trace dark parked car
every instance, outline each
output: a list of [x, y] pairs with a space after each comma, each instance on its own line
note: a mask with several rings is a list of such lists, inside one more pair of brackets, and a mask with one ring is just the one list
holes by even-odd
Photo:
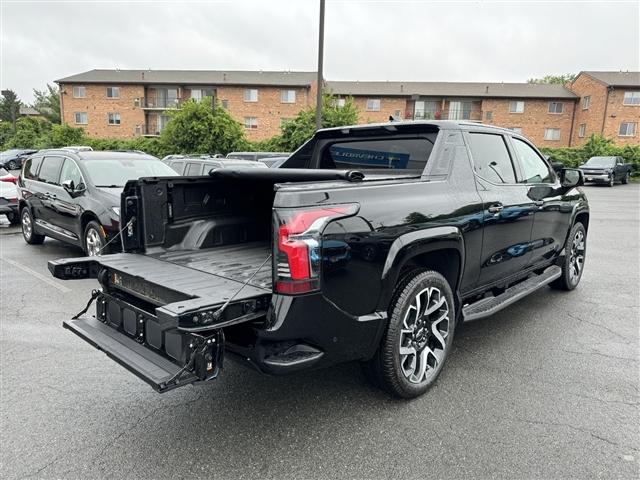
[[267, 158], [276, 157], [286, 157], [290, 156], [290, 153], [282, 152], [232, 152], [227, 154], [226, 158], [231, 159], [240, 159], [245, 160], [256, 161]]
[[108, 252], [119, 247], [119, 242], [114, 242], [104, 248], [119, 231], [120, 194], [126, 182], [140, 177], [176, 175], [174, 171], [158, 159], [149, 155], [125, 152], [93, 151], [74, 151], [61, 149], [40, 151], [26, 160], [17, 182], [23, 237], [28, 244], [41, 244], [47, 236], [81, 247], [90, 256]]
[[4, 167], [8, 170], [16, 170], [22, 168], [23, 160], [31, 154], [37, 152], [37, 150], [29, 149], [12, 149], [0, 153], [0, 167]]
[[[95, 318], [85, 317], [64, 321], [65, 326], [162, 392], [190, 383], [211, 381], [219, 374], [224, 355], [266, 373], [281, 374], [360, 359], [372, 381], [398, 397], [410, 398], [424, 393], [439, 375], [450, 352], [459, 322], [487, 317], [546, 285], [572, 291], [582, 279], [590, 208], [580, 187], [583, 178], [576, 168], [556, 172], [527, 139], [509, 130], [466, 122], [401, 122], [320, 130], [278, 169], [217, 169], [207, 177], [146, 179], [128, 182], [122, 194], [122, 223], [135, 222], [123, 237], [124, 254], [50, 261], [49, 270], [59, 279], [97, 278], [101, 285]], [[532, 348], [544, 349], [548, 340], [531, 338]], [[562, 319], [549, 318], [550, 325]]]
[[607, 184], [609, 187], [613, 187], [616, 181], [620, 181], [623, 184], [628, 184], [631, 175], [632, 165], [624, 163], [623, 157], [609, 156], [597, 156], [591, 158], [584, 164], [578, 168], [583, 172], [585, 178], [585, 182], [590, 182]]
[[267, 166], [259, 162], [232, 159], [218, 158], [205, 158], [207, 159], [189, 157], [185, 158], [170, 159], [164, 162], [179, 174], [187, 176], [196, 176], [207, 175], [212, 169], [223, 168], [267, 168]]
[[0, 182], [0, 213], [5, 215], [11, 224], [20, 224], [20, 216], [18, 210], [17, 193], [16, 184], [9, 182]]

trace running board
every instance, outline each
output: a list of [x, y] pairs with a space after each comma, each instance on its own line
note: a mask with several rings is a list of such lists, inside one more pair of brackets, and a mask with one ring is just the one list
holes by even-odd
[[507, 289], [500, 295], [493, 297], [484, 298], [463, 308], [463, 317], [464, 321], [470, 321], [488, 317], [548, 284], [561, 276], [562, 271], [560, 267], [555, 265], [547, 268], [543, 273], [531, 277], [526, 280]]

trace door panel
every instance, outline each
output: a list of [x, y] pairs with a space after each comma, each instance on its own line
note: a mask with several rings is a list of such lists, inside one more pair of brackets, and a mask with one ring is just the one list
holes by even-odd
[[[80, 217], [82, 212], [78, 204], [77, 198], [72, 197], [64, 188], [60, 187], [54, 203], [57, 217], [56, 224], [61, 228], [72, 234], [78, 238], [82, 238], [81, 225]], [[60, 184], [68, 180], [73, 181], [74, 187], [78, 186], [85, 183], [79, 170], [75, 163], [71, 160], [67, 158], [64, 162], [60, 177]]]

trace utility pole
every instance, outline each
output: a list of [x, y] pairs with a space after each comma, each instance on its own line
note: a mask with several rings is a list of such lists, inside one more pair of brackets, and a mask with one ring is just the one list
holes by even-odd
[[323, 61], [324, 39], [324, 26], [325, 4], [325, 0], [320, 0], [319, 31], [318, 61], [317, 74], [317, 90], [316, 113], [316, 130], [320, 129], [322, 124], [322, 108], [323, 86]]

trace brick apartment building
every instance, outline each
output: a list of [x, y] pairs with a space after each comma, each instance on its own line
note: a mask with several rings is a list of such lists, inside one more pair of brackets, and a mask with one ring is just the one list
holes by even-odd
[[[325, 87], [340, 98], [352, 97], [358, 109], [361, 123], [387, 121], [391, 116], [398, 120], [421, 119], [455, 119], [481, 122], [518, 130], [540, 146], [562, 146], [577, 145], [592, 133], [601, 133], [615, 139], [617, 143], [640, 143], [637, 126], [640, 115], [640, 72], [581, 72], [572, 83], [565, 86], [521, 83], [401, 82], [373, 82], [327, 81]], [[166, 111], [177, 108], [189, 98], [215, 97], [245, 128], [248, 138], [256, 140], [279, 134], [282, 123], [294, 117], [300, 110], [315, 104], [316, 86], [316, 72], [289, 72], [138, 70], [94, 70], [57, 80], [61, 91], [61, 107], [63, 122], [83, 127], [89, 136], [105, 138], [127, 138], [159, 135], [169, 119]]]

